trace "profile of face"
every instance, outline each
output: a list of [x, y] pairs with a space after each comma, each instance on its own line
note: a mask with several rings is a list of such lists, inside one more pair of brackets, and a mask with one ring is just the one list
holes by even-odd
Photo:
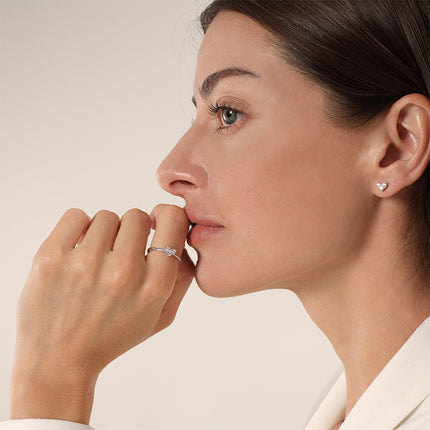
[[326, 97], [323, 91], [290, 66], [272, 46], [270, 33], [253, 20], [239, 13], [226, 11], [218, 14], [206, 33], [198, 55], [194, 89], [194, 99], [197, 111], [194, 123], [159, 167], [157, 174], [160, 185], [170, 193], [184, 198], [187, 215], [194, 225], [188, 241], [198, 252], [196, 279], [201, 289], [211, 296], [228, 297], [270, 288], [286, 288], [295, 291], [316, 285], [322, 276], [330, 276], [353, 260], [363, 242], [374, 202], [361, 150], [366, 143], [366, 131], [362, 129], [352, 131], [337, 126], [325, 115]]

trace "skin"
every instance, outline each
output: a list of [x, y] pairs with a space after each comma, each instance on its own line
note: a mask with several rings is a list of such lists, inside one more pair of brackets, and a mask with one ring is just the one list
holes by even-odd
[[[181, 301], [193, 277], [193, 265], [186, 252], [182, 253], [189, 222], [183, 210], [174, 206], [159, 205], [153, 210], [152, 217], [137, 208], [126, 212], [121, 219], [115, 213], [105, 210], [99, 211], [92, 220], [81, 209], [69, 209], [37, 252], [30, 275], [19, 300], [16, 350], [11, 385], [11, 419], [40, 418], [57, 419], [89, 424], [96, 381], [101, 370], [115, 358], [171, 324]], [[145, 257], [148, 235], [152, 226], [155, 230], [151, 246], [162, 247], [168, 242], [182, 258], [181, 264], [160, 252], [151, 252]]]
[[[288, 289], [296, 293], [312, 319], [328, 337], [345, 366], [347, 381], [347, 414], [378, 373], [430, 312], [430, 289], [414, 275], [413, 255], [406, 248], [408, 187], [421, 176], [430, 159], [430, 101], [417, 93], [405, 96], [371, 124], [352, 131], [331, 122], [324, 113], [329, 101], [323, 91], [289, 66], [270, 45], [271, 35], [254, 21], [234, 12], [219, 13], [209, 28], [199, 52], [194, 90], [197, 112], [195, 122], [157, 170], [162, 188], [185, 199], [185, 208], [159, 207], [153, 213], [157, 223], [153, 246], [163, 246], [167, 241], [182, 251], [189, 220], [201, 225], [193, 228], [191, 240], [199, 255], [195, 273], [200, 288], [210, 296], [227, 297], [272, 288]], [[115, 214], [102, 212], [89, 224], [86, 214], [78, 210], [68, 211], [36, 255], [34, 267], [23, 292], [18, 319], [18, 338], [12, 386], [12, 418], [54, 418], [89, 423], [95, 383], [102, 368], [123, 352], [170, 324], [195, 270], [185, 254], [181, 265], [157, 251], [143, 257], [150, 226], [148, 215], [136, 209], [120, 220]], [[225, 68], [242, 70], [233, 76], [219, 75], [208, 92], [207, 77]], [[212, 114], [209, 107], [219, 103], [229, 107]], [[377, 182], [390, 183], [383, 193], [376, 186]], [[194, 235], [199, 228], [204, 234]]]
[[[389, 360], [430, 312], [430, 288], [415, 277], [413, 255], [404, 245], [407, 239], [408, 190], [404, 189], [420, 177], [429, 161], [430, 103], [424, 96], [414, 94], [406, 96], [366, 127], [349, 130], [328, 120], [325, 113], [329, 100], [323, 91], [290, 67], [270, 45], [271, 34], [252, 20], [235, 12], [221, 12], [210, 26], [199, 51], [194, 90], [197, 112], [194, 123], [158, 169], [158, 179], [164, 189], [185, 199], [186, 213], [208, 215], [212, 221], [223, 226], [220, 232], [196, 246], [199, 257], [195, 276], [201, 289], [209, 295], [225, 297], [271, 288], [283, 288], [295, 292], [314, 321], [328, 337], [345, 366], [347, 383], [347, 415], [361, 395]], [[238, 75], [221, 78], [208, 97], [202, 97], [200, 89], [208, 75], [227, 68], [245, 69], [259, 76]], [[219, 103], [242, 112], [231, 125], [222, 119], [227, 110], [219, 110], [217, 118], [210, 114], [210, 106]], [[390, 186], [382, 193], [376, 186], [376, 182], [387, 182]], [[217, 132], [218, 127], [230, 126]]]

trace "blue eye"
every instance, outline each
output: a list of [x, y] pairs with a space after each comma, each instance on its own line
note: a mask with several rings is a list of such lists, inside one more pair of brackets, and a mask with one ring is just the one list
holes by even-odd
[[228, 126], [234, 124], [239, 118], [239, 112], [234, 109], [226, 107], [225, 108], [221, 108], [221, 115], [220, 117], [223, 124], [224, 125]]
[[227, 131], [246, 115], [242, 112], [227, 105], [223, 104], [218, 104], [218, 102], [215, 106], [211, 104], [210, 109], [211, 114], [218, 119], [220, 125], [216, 131]]

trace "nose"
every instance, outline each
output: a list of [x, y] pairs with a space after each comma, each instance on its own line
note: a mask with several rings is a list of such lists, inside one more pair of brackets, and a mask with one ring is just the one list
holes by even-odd
[[202, 162], [198, 160], [198, 154], [194, 151], [188, 140], [187, 133], [177, 144], [160, 165], [157, 170], [157, 180], [160, 186], [166, 191], [176, 196], [187, 198], [189, 194], [197, 190], [204, 188], [208, 185], [208, 180], [209, 176], [206, 167]]

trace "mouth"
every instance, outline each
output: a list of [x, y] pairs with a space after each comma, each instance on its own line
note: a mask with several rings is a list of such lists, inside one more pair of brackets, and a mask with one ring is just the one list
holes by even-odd
[[186, 213], [190, 221], [190, 225], [187, 237], [187, 242], [190, 246], [195, 247], [214, 238], [223, 231], [225, 227], [217, 222], [212, 218], [205, 215], [198, 214], [192, 213], [186, 209]]

